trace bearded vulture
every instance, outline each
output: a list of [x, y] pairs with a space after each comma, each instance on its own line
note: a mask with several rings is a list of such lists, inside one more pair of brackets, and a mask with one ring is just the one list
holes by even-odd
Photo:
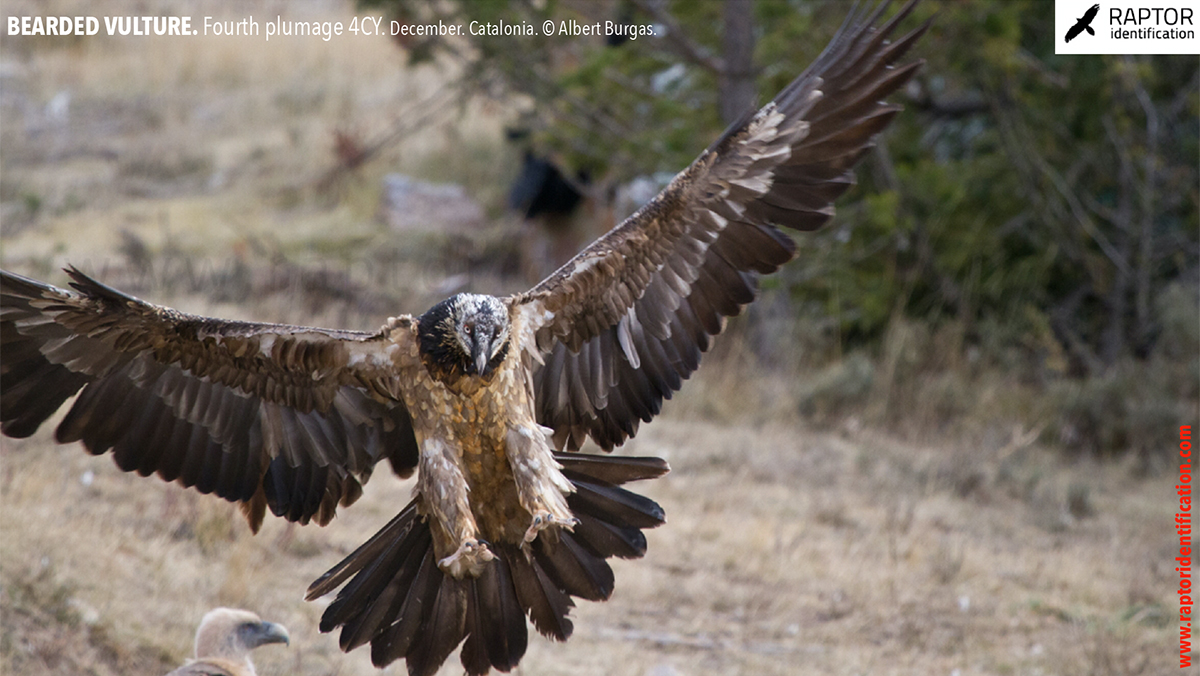
[[779, 227], [812, 231], [833, 217], [833, 201], [854, 183], [853, 168], [901, 108], [884, 101], [915, 73], [922, 62], [897, 63], [928, 27], [927, 23], [893, 41], [891, 37], [916, 0], [878, 27], [886, 2], [867, 17], [854, 11], [816, 61], [767, 105], [734, 124], [656, 197], [531, 290], [509, 297], [457, 294], [418, 316], [394, 316], [374, 333], [221, 320], [191, 315], [136, 299], [70, 268], [71, 291], [6, 272], [0, 278], [0, 415], [4, 435], [28, 437], [70, 397], [75, 400], [56, 431], [57, 442], [80, 441], [93, 455], [111, 451], [120, 469], [159, 477], [239, 503], [253, 530], [260, 528], [266, 509], [293, 522], [324, 524], [359, 497], [376, 464], [385, 459], [400, 478], [418, 473], [413, 499], [384, 528], [309, 587], [308, 600], [340, 590], [321, 618], [321, 631], [340, 629], [343, 650], [370, 644], [373, 662], [381, 667], [403, 657], [412, 675], [432, 675], [458, 645], [467, 674], [512, 670], [527, 650], [527, 617], [540, 633], [560, 641], [570, 637], [572, 597], [601, 601], [614, 591], [608, 557], [640, 558], [647, 549], [642, 530], [664, 523], [659, 505], [621, 486], [667, 473], [664, 460], [578, 453], [587, 438], [606, 452], [633, 436], [694, 371], [726, 321], [755, 299], [757, 280], [795, 257], [795, 243]]

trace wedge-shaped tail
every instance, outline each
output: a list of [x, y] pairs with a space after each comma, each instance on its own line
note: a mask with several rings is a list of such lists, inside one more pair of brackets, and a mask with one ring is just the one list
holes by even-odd
[[404, 657], [412, 676], [432, 675], [463, 640], [461, 660], [468, 674], [484, 674], [493, 668], [506, 673], [516, 667], [527, 647], [526, 615], [541, 634], [564, 642], [574, 630], [569, 614], [574, 598], [605, 601], [613, 592], [614, 578], [607, 557], [638, 558], [645, 554], [647, 544], [642, 529], [664, 524], [664, 514], [656, 502], [620, 487], [626, 482], [662, 476], [669, 468], [662, 459], [566, 454], [554, 456], [575, 488], [567, 501], [579, 523], [573, 531], [543, 532], [527, 549], [511, 543], [490, 543], [497, 557], [478, 578], [455, 579], [438, 569], [429, 526], [413, 502], [367, 542], [311, 585], [306, 598], [312, 600], [345, 585], [323, 615], [320, 628], [323, 633], [341, 627], [340, 644], [345, 651], [370, 643], [373, 662], [379, 667]]

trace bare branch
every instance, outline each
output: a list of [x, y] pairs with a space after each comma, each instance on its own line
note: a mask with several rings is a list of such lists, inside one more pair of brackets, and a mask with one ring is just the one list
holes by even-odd
[[914, 108], [938, 118], [948, 118], [953, 119], [988, 112], [989, 106], [986, 100], [977, 94], [968, 94], [955, 98], [949, 98], [941, 100], [935, 99], [926, 88], [922, 88], [926, 95], [915, 100], [912, 105]]
[[1025, 149], [1036, 168], [1051, 184], [1067, 204], [1071, 214], [1084, 231], [1095, 241], [1103, 253], [1125, 274], [1130, 273], [1128, 263], [1107, 237], [1098, 229], [1079, 198], [1063, 178], [1061, 174], [1045, 160], [1038, 151], [1035, 144], [1029, 142]]
[[1086, 342], [1071, 328], [1071, 319], [1077, 313], [1079, 305], [1088, 293], [1087, 288], [1081, 287], [1074, 291], [1061, 303], [1050, 310], [1050, 317], [1051, 326], [1064, 342], [1068, 352], [1080, 362], [1088, 373], [1095, 374], [1102, 373], [1104, 369], [1103, 364]]
[[1131, 69], [1131, 77], [1135, 95], [1145, 114], [1146, 120], [1146, 144], [1143, 174], [1143, 184], [1140, 191], [1141, 203], [1141, 217], [1135, 286], [1135, 306], [1138, 328], [1142, 339], [1150, 329], [1150, 301], [1151, 271], [1153, 255], [1153, 227], [1157, 178], [1159, 123], [1158, 111], [1135, 70]]
[[[1116, 218], [1111, 221], [1114, 227], [1117, 244], [1121, 246], [1120, 256], [1122, 260], [1130, 260], [1132, 242], [1129, 231], [1132, 226], [1136, 183], [1128, 143], [1117, 132], [1111, 115], [1105, 114], [1100, 118], [1118, 157], [1118, 180]], [[1111, 364], [1124, 352], [1125, 340], [1125, 316], [1128, 303], [1129, 269], [1118, 267], [1116, 275], [1108, 289], [1106, 302], [1109, 317], [1100, 339], [1101, 355], [1105, 364]]]
[[1070, 84], [1068, 78], [1061, 74], [1054, 71], [1041, 60], [1023, 48], [1022, 48], [1017, 50], [1017, 55], [1019, 60], [1029, 66], [1046, 82], [1061, 89], [1068, 89]]
[[689, 38], [675, 18], [666, 10], [660, 0], [633, 0], [634, 4], [666, 29], [665, 41], [672, 51], [689, 62], [705, 69], [719, 77], [726, 75], [726, 65], [722, 59], [714, 55], [707, 49]]
[[[1031, 212], [1050, 228], [1059, 232], [1055, 239], [1065, 257], [1077, 263], [1081, 263], [1086, 259], [1075, 235], [1065, 227], [1070, 217], [1061, 200], [1051, 199], [1038, 185], [1039, 171], [1031, 159], [1034, 154], [1031, 149], [1034, 142], [1010, 102], [1003, 95], [988, 99], [1001, 135], [1005, 140], [1003, 147], [1022, 179], [1026, 197], [1034, 207]], [[1085, 265], [1084, 270], [1091, 272], [1092, 268]]]
[[372, 159], [385, 149], [433, 124], [437, 118], [444, 116], [446, 110], [455, 98], [461, 97], [463, 91], [451, 86], [444, 86], [439, 88], [431, 95], [415, 104], [396, 117], [390, 130], [360, 150], [351, 166], [340, 162], [325, 172], [312, 183], [323, 191], [334, 184], [340, 176]]

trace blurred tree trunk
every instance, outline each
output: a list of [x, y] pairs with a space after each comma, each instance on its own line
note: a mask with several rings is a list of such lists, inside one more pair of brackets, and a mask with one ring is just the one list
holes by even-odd
[[1137, 341], [1140, 347], [1148, 342], [1152, 333], [1153, 320], [1151, 316], [1152, 270], [1155, 260], [1154, 216], [1158, 207], [1156, 197], [1158, 179], [1156, 173], [1158, 164], [1165, 161], [1159, 154], [1159, 117], [1157, 109], [1139, 77], [1133, 83], [1134, 92], [1146, 119], [1146, 147], [1143, 172], [1144, 187], [1141, 191], [1141, 218], [1138, 247], [1135, 308], [1137, 325]]
[[724, 30], [723, 35], [723, 54], [724, 68], [720, 79], [719, 104], [722, 120], [727, 124], [731, 124], [754, 105], [756, 96], [753, 59], [755, 45], [753, 0], [725, 0], [723, 11]]

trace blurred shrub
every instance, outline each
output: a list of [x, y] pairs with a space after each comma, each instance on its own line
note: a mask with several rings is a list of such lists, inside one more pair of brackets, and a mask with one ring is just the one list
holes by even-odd
[[827, 423], [864, 407], [871, 392], [875, 376], [875, 363], [863, 352], [855, 352], [844, 359], [833, 363], [811, 375], [800, 379], [797, 388], [797, 400], [801, 414], [814, 421]]
[[[921, 430], [1025, 420], [1071, 448], [1109, 454], [1132, 448], [1146, 454], [1161, 446], [1173, 423], [1194, 412], [1200, 370], [1195, 280], [1200, 269], [1200, 176], [1195, 159], [1200, 151], [1200, 61], [1186, 56], [1061, 56], [1054, 54], [1052, 9], [1039, 0], [921, 3], [909, 24], [937, 15], [914, 54], [929, 63], [897, 100], [906, 107], [858, 171], [860, 185], [838, 202], [838, 218], [824, 231], [800, 237], [800, 262], [785, 267], [769, 286], [792, 306], [750, 313], [743, 329], [762, 364], [772, 370], [816, 368], [793, 392], [802, 413], [823, 422], [854, 412], [880, 423]], [[731, 26], [719, 3], [657, 2], [576, 3], [572, 2], [421, 3], [410, 0], [371, 0], [402, 21], [506, 19], [511, 22], [578, 19], [671, 25], [672, 38], [616, 41], [530, 37], [513, 51], [510, 38], [478, 36], [460, 42], [434, 39], [404, 45], [414, 62], [448, 51], [465, 62], [460, 88], [505, 97], [519, 105], [535, 146], [555, 155], [567, 173], [583, 171], [607, 186], [684, 167], [722, 127], [717, 102], [726, 86], [724, 31]], [[753, 50], [759, 100], [769, 99], [812, 61], [853, 4], [832, 0], [800, 3], [755, 2]]]

